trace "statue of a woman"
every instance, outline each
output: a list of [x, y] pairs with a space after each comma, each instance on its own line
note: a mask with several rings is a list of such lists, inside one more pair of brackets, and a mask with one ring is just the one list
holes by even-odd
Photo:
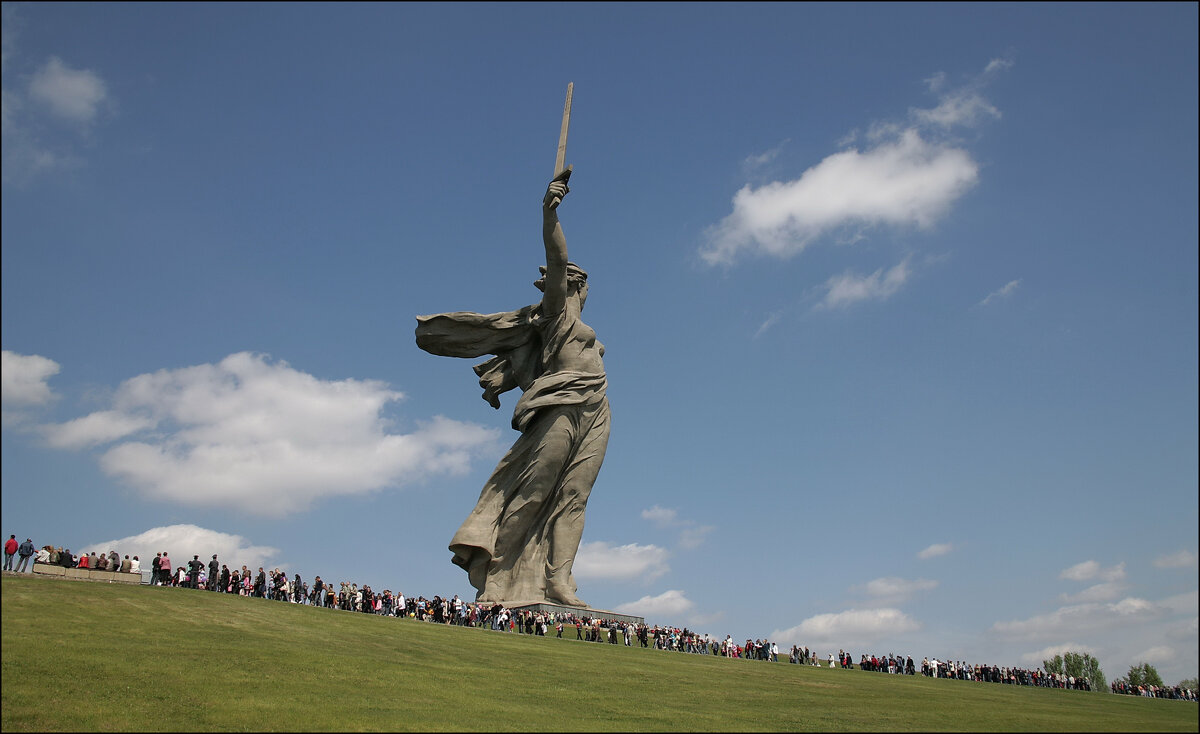
[[587, 500], [604, 458], [610, 430], [610, 417], [602, 355], [605, 349], [580, 316], [588, 295], [587, 273], [568, 260], [567, 247], [556, 209], [568, 191], [569, 168], [550, 182], [542, 206], [546, 264], [536, 285], [544, 293], [540, 303], [511, 312], [484, 315], [466, 311], [417, 317], [416, 342], [421, 349], [442, 356], [467, 357], [496, 356], [474, 368], [487, 401], [498, 409], [500, 394], [517, 386], [524, 392], [515, 407], [511, 425], [522, 434], [500, 462], [482, 490], [478, 502], [451, 541], [452, 561], [466, 570], [480, 602], [546, 601], [582, 607], [587, 605], [577, 597], [572, 567], [582, 534]]

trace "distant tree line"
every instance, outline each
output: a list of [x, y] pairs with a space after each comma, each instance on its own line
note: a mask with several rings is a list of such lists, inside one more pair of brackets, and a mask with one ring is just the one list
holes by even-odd
[[[1097, 659], [1090, 654], [1070, 651], [1043, 661], [1043, 669], [1048, 673], [1060, 674], [1088, 681], [1091, 691], [1104, 691], [1109, 688], [1104, 674]], [[1130, 667], [1126, 676], [1113, 681], [1115, 686], [1122, 686], [1127, 689], [1147, 688], [1153, 686], [1161, 689], [1167, 687], [1156, 668], [1151, 664], [1144, 661]], [[1180, 680], [1175, 688], [1198, 691], [1198, 682], [1196, 678]]]
[[1048, 673], [1060, 674], [1088, 681], [1089, 686], [1091, 691], [1103, 691], [1107, 685], [1106, 678], [1097, 659], [1087, 653], [1078, 653], [1068, 651], [1043, 662], [1043, 669]]

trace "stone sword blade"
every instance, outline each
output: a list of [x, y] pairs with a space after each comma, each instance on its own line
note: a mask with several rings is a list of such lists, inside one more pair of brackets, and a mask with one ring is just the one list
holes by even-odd
[[554, 175], [555, 179], [564, 171], [565, 155], [572, 103], [573, 89], [573, 82], [568, 84], [559, 138]]

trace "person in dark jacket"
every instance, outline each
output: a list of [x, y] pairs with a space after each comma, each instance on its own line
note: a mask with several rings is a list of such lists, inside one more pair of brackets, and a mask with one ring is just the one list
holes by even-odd
[[189, 578], [188, 585], [190, 588], [199, 589], [199, 577], [201, 572], [204, 568], [204, 564], [198, 560], [198, 554], [196, 554], [191, 561], [188, 562], [188, 570]]
[[19, 564], [17, 570], [18, 573], [25, 571], [30, 559], [36, 551], [31, 539], [27, 539], [25, 542], [21, 543], [18, 550], [18, 554], [20, 558]]

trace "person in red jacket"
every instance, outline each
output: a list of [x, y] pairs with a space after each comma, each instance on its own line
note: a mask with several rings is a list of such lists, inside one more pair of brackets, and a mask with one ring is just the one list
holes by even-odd
[[4, 562], [3, 571], [13, 571], [13, 559], [18, 549], [19, 544], [15, 539], [15, 535], [10, 535], [10, 538], [5, 542], [4, 549]]

